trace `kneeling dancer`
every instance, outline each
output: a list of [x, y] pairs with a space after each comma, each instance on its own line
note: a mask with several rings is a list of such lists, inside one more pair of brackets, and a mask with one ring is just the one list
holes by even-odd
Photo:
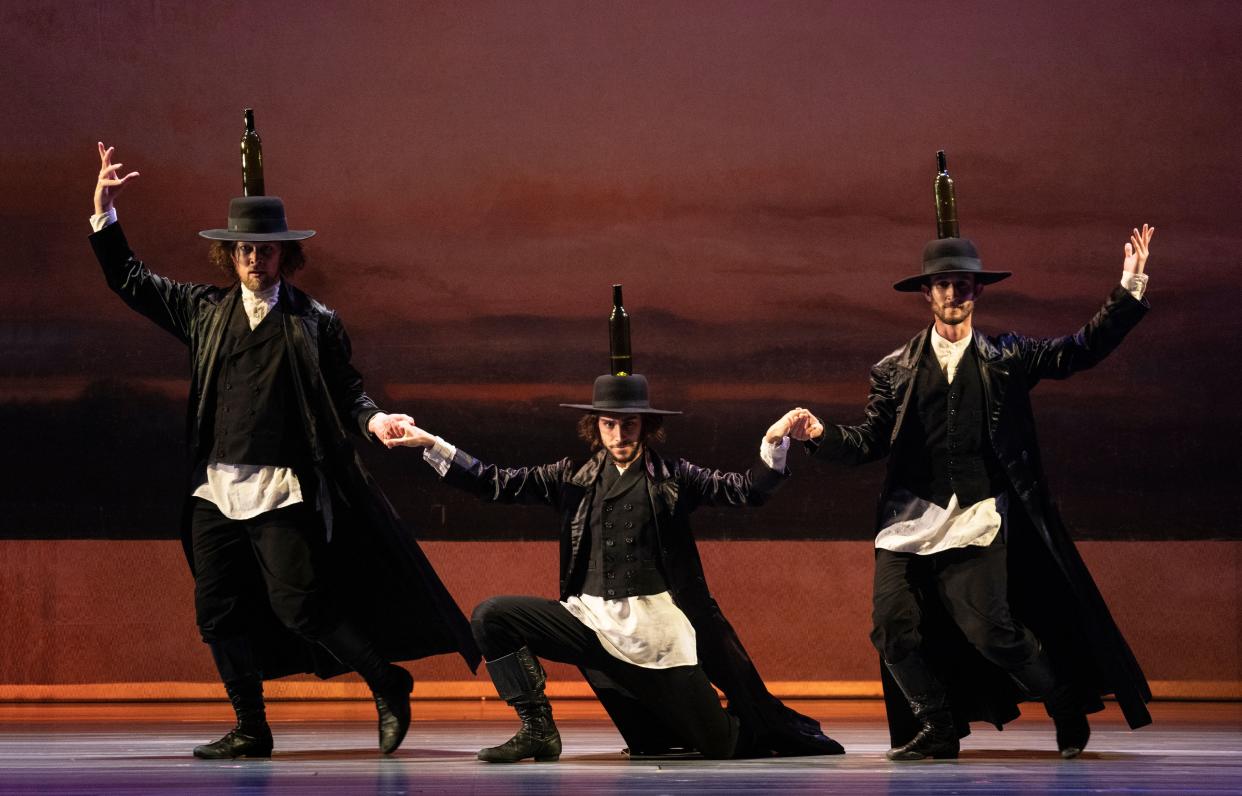
[[[523, 725], [507, 743], [479, 751], [478, 758], [490, 762], [558, 759], [562, 745], [544, 689], [545, 675], [536, 656], [580, 666], [633, 754], [651, 755], [689, 748], [712, 760], [744, 756], [840, 754], [843, 747], [823, 734], [818, 722], [789, 709], [767, 691], [745, 650], [708, 589], [689, 522], [689, 513], [699, 505], [758, 506], [783, 482], [789, 438], [806, 439], [807, 411], [792, 409], [767, 431], [758, 461], [745, 473], [718, 472], [660, 455], [650, 443], [663, 440], [662, 416], [679, 413], [651, 408], [646, 378], [636, 375], [603, 375], [596, 380], [591, 405], [563, 404], [585, 412], [577, 428], [595, 453], [584, 462], [567, 459], [543, 466], [507, 468], [486, 464], [411, 423], [403, 440], [384, 443], [425, 447], [424, 458], [451, 484], [494, 502], [547, 504], [561, 514], [561, 601], [525, 596], [499, 596], [486, 600], [473, 611], [472, 628], [499, 696], [515, 708]], [[728, 696], [729, 710], [722, 708], [713, 683]]]

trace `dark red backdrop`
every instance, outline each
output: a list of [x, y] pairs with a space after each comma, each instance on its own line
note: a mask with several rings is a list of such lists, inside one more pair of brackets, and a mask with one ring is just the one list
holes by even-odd
[[[1239, 371], [1228, 358], [1242, 330], [1237, 306], [1242, 9], [1235, 3], [448, 3], [7, 2], [0, 6], [4, 165], [0, 210], [7, 246], [0, 278], [0, 420], [5, 438], [0, 537], [170, 537], [178, 499], [184, 351], [107, 293], [85, 240], [100, 138], [143, 174], [118, 203], [131, 242], [158, 270], [182, 280], [212, 279], [196, 230], [223, 225], [227, 199], [237, 192], [242, 107], [254, 106], [265, 145], [268, 190], [287, 199], [293, 225], [318, 228], [303, 286], [342, 312], [374, 392], [463, 447], [512, 464], [557, 457], [577, 446], [559, 400], [583, 398], [604, 364], [608, 283], [625, 283], [639, 368], [655, 382], [657, 402], [694, 411], [673, 426], [673, 448], [719, 466], [744, 466], [768, 421], [797, 402], [843, 422], [860, 416], [868, 364], [909, 337], [926, 319], [922, 302], [887, 287], [911, 271], [934, 228], [930, 200], [935, 149], [947, 148], [958, 185], [963, 234], [977, 241], [986, 263], [1017, 273], [983, 298], [979, 325], [1045, 334], [1069, 332], [1090, 315], [1118, 277], [1127, 229], [1146, 220], [1156, 225], [1149, 318], [1111, 361], [1071, 383], [1041, 386], [1037, 408], [1054, 488], [1079, 535], [1095, 538], [1239, 538], [1237, 511], [1220, 509], [1238, 481]], [[702, 535], [866, 539], [879, 469], [849, 472], [794, 462], [800, 476], [765, 514], [707, 516]], [[403, 512], [428, 535], [546, 537], [551, 514], [482, 511], [443, 492], [412, 454], [370, 456]]]

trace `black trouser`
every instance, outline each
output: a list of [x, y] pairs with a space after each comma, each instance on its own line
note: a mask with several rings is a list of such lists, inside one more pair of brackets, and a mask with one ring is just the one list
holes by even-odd
[[888, 663], [896, 664], [921, 646], [920, 625], [923, 611], [919, 599], [938, 599], [969, 642], [987, 659], [1008, 672], [1015, 672], [1034, 662], [1039, 653], [1039, 644], [1031, 632], [1015, 621], [1010, 612], [1008, 597], [1006, 547], [1000, 536], [988, 547], [971, 546], [929, 555], [897, 553], [877, 548], [873, 597], [873, 618], [872, 643]]
[[484, 601], [473, 612], [471, 623], [476, 642], [487, 660], [496, 660], [525, 646], [536, 656], [600, 671], [638, 699], [643, 705], [707, 758], [727, 758], [733, 756], [737, 735], [735, 721], [723, 708], [715, 691], [700, 666], [683, 666], [664, 669], [643, 668], [617, 659], [605, 650], [595, 632], [579, 621], [559, 602], [543, 598], [520, 596], [497, 596]]
[[250, 595], [265, 591], [273, 613], [286, 627], [310, 641], [318, 640], [338, 626], [342, 619], [326, 595], [322, 579], [318, 576], [326, 549], [325, 531], [315, 512], [304, 503], [266, 512], [248, 520], [227, 519], [212, 502], [195, 498], [191, 526], [195, 581], [195, 603], [197, 622], [204, 642], [214, 643], [242, 636], [253, 630], [254, 617], [261, 615], [261, 607], [251, 604]]

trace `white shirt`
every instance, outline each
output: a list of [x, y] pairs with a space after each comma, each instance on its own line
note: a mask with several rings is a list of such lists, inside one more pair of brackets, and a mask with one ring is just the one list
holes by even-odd
[[[661, 669], [698, 664], [695, 628], [673, 600], [669, 591], [658, 594], [613, 598], [584, 594], [573, 595], [561, 603], [578, 621], [595, 632], [603, 648], [613, 657], [642, 668]], [[424, 450], [424, 459], [442, 476], [446, 475], [457, 448], [437, 436], [435, 444]], [[766, 466], [783, 473], [790, 444], [787, 436], [778, 444], [761, 442], [760, 455]], [[621, 473], [627, 469], [613, 463]]]
[[[883, 509], [885, 523], [875, 539], [875, 547], [895, 552], [927, 555], [958, 548], [990, 545], [1003, 527], [1003, 516], [1007, 509], [1007, 496], [1003, 493], [964, 507], [960, 505], [957, 494], [953, 494], [945, 508], [920, 498], [904, 490], [894, 490]], [[930, 335], [930, 343], [947, 381], [952, 383], [962, 358], [973, 339], [969, 335], [960, 340], [951, 342], [939, 335], [933, 326]], [[1141, 300], [1148, 281], [1147, 275], [1123, 272], [1121, 284], [1136, 299]]]

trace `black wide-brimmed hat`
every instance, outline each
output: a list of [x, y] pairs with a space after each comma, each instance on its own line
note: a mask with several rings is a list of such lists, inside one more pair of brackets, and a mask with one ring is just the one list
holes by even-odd
[[594, 382], [592, 404], [559, 404], [564, 407], [611, 415], [643, 414], [658, 415], [672, 415], [683, 414], [679, 411], [664, 410], [651, 407], [649, 397], [648, 382], [642, 374], [632, 374], [624, 376], [605, 375], [599, 376]]
[[911, 276], [894, 283], [894, 289], [904, 292], [917, 292], [928, 282], [929, 278], [946, 274], [963, 273], [973, 274], [979, 284], [989, 284], [1005, 279], [1012, 274], [1008, 271], [992, 271], [984, 270], [974, 244], [968, 239], [952, 237], [929, 241], [924, 248], [922, 259], [922, 274]]
[[316, 234], [314, 230], [290, 230], [287, 224], [283, 201], [277, 196], [242, 196], [230, 200], [227, 229], [213, 229], [200, 231], [198, 235], [211, 240], [259, 242], [303, 240]]

